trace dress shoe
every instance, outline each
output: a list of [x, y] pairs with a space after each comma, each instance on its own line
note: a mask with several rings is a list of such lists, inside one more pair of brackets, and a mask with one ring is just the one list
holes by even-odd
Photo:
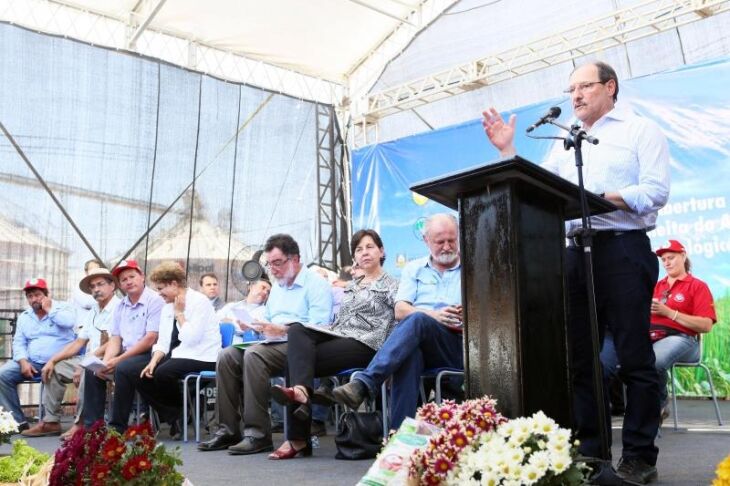
[[69, 439], [79, 430], [83, 430], [83, 426], [80, 425], [75, 423], [76, 424], [73, 424], [71, 428], [70, 428], [59, 437], [60, 440], [65, 441]]
[[22, 433], [30, 428], [28, 422], [22, 422], [18, 424], [17, 428], [17, 432], [13, 433], [16, 434], [22, 434]]
[[311, 443], [307, 442], [307, 444], [301, 448], [297, 449], [290, 443], [292, 442], [287, 442], [289, 446], [286, 450], [283, 449], [283, 445], [278, 449], [268, 456], [268, 459], [273, 460], [282, 460], [291, 459], [299, 456], [304, 457], [308, 457], [312, 455], [312, 448]]
[[357, 410], [362, 402], [366, 399], [368, 395], [366, 385], [359, 380], [355, 379], [344, 385], [334, 388], [333, 393], [336, 402], [343, 404], [355, 410]]
[[216, 434], [213, 438], [208, 441], [199, 443], [198, 448], [199, 451], [215, 451], [227, 449], [231, 446], [238, 443], [239, 439], [231, 435], [225, 434]]
[[336, 401], [333, 395], [331, 388], [324, 386], [319, 386], [313, 393], [311, 400], [313, 404], [329, 406], [334, 405]]
[[624, 483], [614, 469], [610, 460], [606, 460], [594, 457], [582, 456], [578, 456], [574, 461], [584, 463], [588, 469], [588, 476], [586, 484], [593, 486], [624, 486]]
[[256, 438], [249, 436], [245, 436], [242, 441], [237, 444], [228, 447], [228, 453], [232, 455], [246, 455], [272, 451], [273, 449], [273, 443], [270, 437], [260, 438]]
[[61, 435], [61, 427], [60, 423], [56, 422], [48, 422], [40, 421], [34, 426], [22, 431], [21, 434], [25, 437], [39, 437]]
[[631, 458], [621, 458], [618, 463], [617, 474], [625, 483], [632, 485], [643, 485], [657, 480], [658, 476], [656, 467], [649, 464], [642, 459], [637, 457]]

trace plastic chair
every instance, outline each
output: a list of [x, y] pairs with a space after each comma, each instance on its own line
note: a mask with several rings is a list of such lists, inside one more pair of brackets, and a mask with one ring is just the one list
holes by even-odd
[[442, 378], [449, 376], [458, 376], [463, 377], [465, 372], [461, 369], [446, 367], [441, 368], [436, 368], [425, 370], [421, 376], [420, 381], [420, 389], [421, 399], [424, 404], [428, 401], [425, 392], [424, 379], [435, 378], [435, 403], [440, 405], [442, 400]]
[[708, 379], [711, 395], [714, 405], [718, 422], [718, 425], [723, 425], [721, 415], [713, 382], [711, 373], [708, 367], [703, 362], [704, 352], [701, 341], [701, 335], [697, 336], [700, 349], [700, 358], [694, 362], [675, 362], [671, 367], [669, 371], [670, 375], [674, 422], [674, 430], [678, 430], [678, 415], [674, 374], [675, 367], [698, 367], [704, 370]]
[[[216, 379], [216, 371], [202, 371], [197, 373], [191, 373], [185, 376], [183, 380], [183, 441], [188, 442], [188, 414], [189, 392], [189, 380], [195, 379], [195, 406], [194, 413], [195, 439], [198, 443], [200, 439], [200, 398], [201, 382], [204, 380], [208, 381]], [[227, 348], [232, 344], [235, 331], [235, 325], [228, 322], [220, 322], [219, 329], [221, 334], [222, 348]]]

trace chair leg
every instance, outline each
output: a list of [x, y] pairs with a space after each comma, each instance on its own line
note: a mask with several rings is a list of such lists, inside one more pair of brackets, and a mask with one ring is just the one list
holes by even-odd
[[189, 380], [192, 375], [184, 376], [183, 383], [183, 417], [182, 421], [183, 435], [183, 442], [188, 442], [188, 413], [189, 391]]
[[195, 432], [195, 439], [196, 443], [200, 443], [200, 388], [201, 378], [199, 375], [196, 379], [195, 398], [195, 414], [194, 418]]
[[678, 429], [678, 416], [676, 395], [675, 380], [674, 369], [674, 365], [672, 365], [669, 370], [671, 383], [671, 388], [673, 408], [673, 414], [674, 430], [677, 431]]
[[719, 407], [712, 377], [711, 373], [708, 367], [704, 364], [700, 363], [698, 366], [702, 368], [705, 372], [710, 386], [711, 395], [714, 405], [718, 421], [718, 425], [723, 425], [720, 411]]

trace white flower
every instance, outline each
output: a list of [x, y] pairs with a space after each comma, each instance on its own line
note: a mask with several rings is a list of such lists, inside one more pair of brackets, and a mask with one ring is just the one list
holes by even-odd
[[539, 411], [533, 415], [535, 427], [534, 431], [539, 434], [549, 435], [558, 428], [558, 427], [555, 421], [548, 417], [541, 411]]
[[572, 462], [572, 458], [570, 457], [569, 453], [561, 454], [555, 454], [549, 453], [551, 468], [556, 474], [560, 474], [569, 468]]
[[541, 476], [545, 474], [550, 466], [550, 460], [549, 453], [545, 451], [539, 451], [534, 453], [529, 457], [528, 461], [528, 465], [535, 468], [540, 472]]
[[530, 485], [534, 484], [544, 475], [544, 471], [541, 471], [537, 468], [531, 465], [527, 465], [522, 469], [522, 473], [520, 478], [523, 485]]

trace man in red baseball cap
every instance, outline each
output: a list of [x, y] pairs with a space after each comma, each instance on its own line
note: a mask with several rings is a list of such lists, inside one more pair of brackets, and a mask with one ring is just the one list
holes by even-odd
[[[19, 425], [19, 433], [30, 427], [21, 409], [17, 389], [18, 383], [38, 377], [45, 363], [57, 352], [74, 339], [75, 312], [72, 306], [65, 302], [50, 299], [47, 282], [41, 278], [31, 278], [24, 283], [23, 290], [30, 307], [18, 316], [16, 329], [12, 345], [13, 359], [5, 363], [0, 369], [0, 407], [12, 413], [13, 417]], [[60, 435], [60, 425], [44, 430], [44, 435]]]
[[88, 427], [104, 416], [107, 379], [113, 379], [115, 383], [115, 391], [109, 425], [121, 432], [126, 430], [135, 394], [136, 385], [140, 378], [140, 373], [150, 360], [152, 347], [157, 340], [161, 310], [165, 303], [157, 293], [145, 285], [145, 276], [137, 261], [129, 259], [121, 262], [110, 271], [118, 283], [118, 287], [126, 294], [116, 308], [111, 324], [108, 341], [103, 360], [108, 367], [101, 372], [85, 371], [84, 408], [82, 413], [84, 425]]

